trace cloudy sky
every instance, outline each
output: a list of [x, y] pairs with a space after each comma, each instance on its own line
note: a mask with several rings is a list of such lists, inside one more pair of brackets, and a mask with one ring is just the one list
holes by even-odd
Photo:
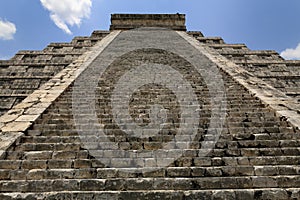
[[8, 59], [14, 55], [18, 50], [41, 50], [47, 46], [50, 42], [69, 42], [75, 36], [87, 36], [91, 34], [93, 30], [108, 30], [110, 22], [110, 14], [117, 13], [186, 13], [187, 25], [188, 30], [199, 30], [206, 36], [221, 36], [228, 43], [245, 43], [250, 49], [257, 50], [263, 50], [270, 49], [275, 50], [288, 59], [300, 59], [300, 0], [190, 0], [0, 0], [0, 59]]

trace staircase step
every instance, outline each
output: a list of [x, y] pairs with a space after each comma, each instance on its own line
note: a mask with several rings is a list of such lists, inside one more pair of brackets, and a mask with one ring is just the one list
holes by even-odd
[[203, 167], [187, 167], [149, 168], [138, 169], [130, 168], [79, 168], [75, 169], [70, 167], [64, 168], [68, 162], [63, 163], [63, 159], [60, 162], [56, 161], [57, 169], [51, 167], [51, 162], [49, 168], [45, 169], [0, 169], [0, 180], [20, 180], [24, 179], [29, 180], [56, 179], [93, 179], [130, 178], [173, 178], [178, 177], [185, 178], [194, 177], [192, 178], [203, 177], [229, 177], [262, 176], [260, 177], [269, 176], [278, 176], [282, 175], [287, 176], [296, 176], [300, 174], [300, 167], [295, 165], [295, 166], [278, 165], [272, 166], [225, 166]]
[[108, 179], [64, 179], [42, 180], [22, 180], [14, 181], [0, 180], [0, 192], [43, 192], [66, 191], [103, 191], [110, 190], [115, 191], [124, 190], [128, 191], [133, 190], [198, 190], [202, 188], [211, 189], [255, 189], [268, 187], [271, 188], [292, 188], [300, 184], [300, 177], [299, 176], [259, 176], [237, 177], [217, 177], [185, 178], [129, 178], [123, 179], [119, 178], [115, 179], [114, 178]]
[[52, 192], [22, 193], [18, 192], [12, 193], [1, 193], [0, 196], [1, 200], [22, 199], [30, 199], [34, 200], [41, 199], [51, 200], [64, 199], [84, 200], [88, 199], [95, 200], [102, 199], [100, 200], [123, 199], [134, 199], [138, 200], [149, 199], [181, 200], [193, 200], [197, 199], [201, 200], [212, 199], [225, 199], [232, 200], [236, 199], [251, 200], [255, 199], [258, 200], [273, 199], [290, 200], [295, 199], [299, 199], [300, 195], [300, 190], [292, 188], [287, 189], [263, 188], [258, 189], [254, 189], [216, 190], [157, 190], [151, 191], [147, 190], [131, 191], [58, 191]]

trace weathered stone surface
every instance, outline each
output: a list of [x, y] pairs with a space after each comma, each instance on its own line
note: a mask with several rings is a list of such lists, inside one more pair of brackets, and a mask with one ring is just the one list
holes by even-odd
[[6, 153], [6, 150], [16, 141], [21, 138], [22, 135], [23, 137], [23, 133], [21, 132], [3, 132], [1, 133], [0, 134], [0, 148], [1, 152], [0, 153], [0, 157], [4, 157]]
[[42, 160], [24, 160], [23, 162], [22, 160], [21, 168], [24, 169], [46, 169], [47, 167], [47, 162]]
[[[91, 37], [77, 37], [70, 43], [52, 43], [43, 52], [35, 51], [21, 51], [8, 63], [0, 63], [6, 67], [0, 74], [8, 80], [9, 90], [22, 89], [24, 96], [8, 96], [6, 100], [1, 99], [7, 91], [0, 92], [0, 111], [12, 109], [0, 118], [1, 127], [0, 140], [0, 199], [275, 199], [299, 199], [299, 181], [300, 145], [298, 91], [299, 61], [283, 61], [275, 51], [252, 51], [242, 44], [227, 44], [219, 37], [205, 37], [199, 32], [177, 32], [155, 28], [144, 28], [130, 31], [94, 32]], [[200, 116], [197, 122], [197, 134], [189, 146], [186, 141], [192, 139], [188, 130], [179, 135], [180, 122], [190, 120], [182, 117], [182, 109], [190, 106], [188, 90], [182, 90], [183, 99], [180, 103], [177, 94], [162, 84], [147, 84], [140, 87], [131, 94], [126, 94], [123, 90], [111, 100], [117, 84], [123, 77], [130, 86], [137, 84], [138, 77], [131, 83], [126, 74], [135, 70], [142, 63], [163, 68], [169, 66], [176, 71], [191, 85], [199, 103], [199, 108], [193, 108]], [[124, 29], [155, 23], [165, 17], [161, 25], [175, 26], [183, 28], [184, 20], [181, 15], [163, 16], [155, 20], [152, 15], [146, 16], [145, 23], [141, 24], [141, 15], [131, 15], [127, 20], [119, 21], [124, 15], [116, 15], [111, 28]], [[134, 136], [117, 123], [116, 116], [128, 121], [131, 117], [138, 127], [149, 128], [141, 133], [146, 134], [155, 129], [149, 125], [153, 121], [153, 117], [162, 123], [159, 132], [147, 137]], [[213, 116], [212, 96], [223, 91], [209, 89], [212, 85], [222, 80], [226, 95], [226, 116]], [[120, 112], [113, 113], [111, 103], [125, 96], [129, 97], [129, 117]], [[92, 98], [91, 104], [83, 103], [78, 106], [84, 111], [91, 111], [95, 103], [95, 114], [74, 113], [74, 99], [78, 94], [82, 94], [81, 99]], [[76, 89], [76, 80], [80, 80], [88, 72], [92, 73], [83, 80], [84, 86], [97, 78], [97, 83], [93, 90]], [[225, 118], [224, 127], [209, 131], [210, 124]], [[155, 79], [172, 81], [168, 73], [156, 73]], [[8, 77], [14, 70], [19, 81]], [[98, 135], [98, 129], [104, 129], [105, 135]], [[78, 127], [85, 127], [83, 136]], [[32, 74], [30, 79], [20, 73]], [[219, 72], [209, 70], [214, 65]], [[217, 139], [213, 133], [221, 130]], [[120, 106], [127, 106], [126, 102], [122, 101]], [[208, 150], [208, 144], [213, 144], [213, 148]], [[91, 120], [93, 115], [97, 116], [96, 121]], [[293, 87], [286, 87], [294, 81]], [[75, 120], [78, 116], [82, 121]], [[147, 78], [151, 71], [147, 71]], [[103, 74], [99, 76], [101, 69]], [[188, 123], [188, 127], [194, 126]]]
[[222, 192], [224, 191], [221, 191], [213, 193], [212, 198], [214, 200], [221, 200], [225, 199], [232, 200], [236, 199], [236, 196], [234, 191], [228, 191]]
[[4, 125], [1, 129], [3, 132], [22, 132], [27, 130], [27, 129], [33, 124], [29, 122], [25, 122], [13, 121], [15, 122], [10, 122]]

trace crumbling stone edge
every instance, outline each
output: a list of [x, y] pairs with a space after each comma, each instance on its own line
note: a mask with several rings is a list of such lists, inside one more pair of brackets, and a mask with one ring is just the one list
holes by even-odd
[[6, 113], [0, 117], [0, 159], [4, 157], [8, 148], [12, 145], [18, 141], [31, 126], [43, 113], [76, 79], [107, 46], [121, 31], [112, 31], [111, 33], [101, 40], [93, 47], [78, 58], [37, 90], [36, 90], [26, 98], [19, 104], [15, 106], [10, 110]]
[[247, 71], [221, 55], [215, 50], [204, 44], [199, 43], [196, 39], [190, 36], [186, 33], [181, 31], [177, 31], [177, 33], [193, 46], [201, 52], [213, 62], [222, 70], [226, 73], [230, 75], [235, 81], [242, 85], [254, 96], [258, 98], [266, 105], [272, 110], [274, 110], [277, 116], [290, 123], [295, 128], [300, 130], [300, 105], [293, 99], [287, 96], [282, 92], [276, 89]]

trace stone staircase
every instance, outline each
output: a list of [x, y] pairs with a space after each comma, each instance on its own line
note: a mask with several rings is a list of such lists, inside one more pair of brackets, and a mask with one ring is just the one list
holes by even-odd
[[76, 37], [69, 43], [51, 43], [43, 51], [19, 51], [14, 57], [9, 60], [0, 60], [0, 116], [19, 103], [35, 90], [52, 78], [59, 72], [64, 69], [81, 55], [86, 52], [109, 33], [108, 31], [95, 31], [88, 37]]
[[272, 86], [277, 89], [283, 92], [288, 96], [295, 98], [300, 102], [300, 84], [299, 80], [300, 76], [300, 62], [297, 60], [284, 60], [276, 51], [270, 50], [249, 50], [245, 44], [226, 44], [222, 38], [216, 37], [205, 37], [201, 34], [196, 34], [192, 32], [189, 34], [194, 37], [200, 42], [206, 44], [215, 50], [223, 56], [237, 64], [241, 67], [245, 69]]
[[[181, 38], [180, 33], [157, 29], [142, 29], [134, 32], [124, 33], [95, 31], [91, 37], [77, 37], [70, 43], [53, 43], [48, 46], [46, 55], [40, 52], [20, 52], [14, 59], [28, 55], [40, 57], [63, 55], [67, 57], [78, 56], [56, 76], [40, 87], [36, 94], [29, 95], [19, 106], [14, 108], [0, 118], [0, 199], [160, 199], [290, 199], [300, 199], [300, 135], [299, 124], [284, 115], [276, 110], [276, 104], [268, 104], [273, 98], [264, 99], [244, 82], [242, 78], [256, 77], [265, 81], [272, 79], [260, 77], [262, 73], [268, 74], [267, 70], [256, 71], [251, 68], [250, 62], [264, 63], [283, 64], [285, 69], [297, 68], [297, 61], [284, 61], [273, 51], [252, 51], [242, 44], [226, 44], [220, 37], [204, 37], [201, 32], [186, 32], [201, 42], [200, 50], [189, 48], [189, 43]], [[157, 103], [167, 110], [167, 118], [162, 129], [154, 136], [140, 137], [132, 136], [123, 131], [117, 124], [112, 113], [111, 102], [112, 93], [119, 78], [139, 62], [156, 64], [160, 66], [173, 66], [191, 85], [201, 106], [196, 137], [191, 140], [188, 133], [180, 135], [183, 141], [190, 140], [190, 145], [180, 141], [166, 150], [163, 145], [175, 139], [178, 134], [178, 128], [181, 121], [179, 103], [174, 93], [167, 88], [156, 84], [147, 84], [131, 95], [129, 106], [129, 114], [140, 127], [146, 127], [151, 121], [151, 108]], [[206, 47], [215, 51], [211, 54], [225, 60], [226, 68], [222, 68], [222, 60], [215, 63], [208, 57], [201, 57], [200, 63], [208, 68], [215, 64], [221, 75], [213, 74], [210, 84], [223, 80], [226, 97], [226, 118], [220, 136], [216, 139], [213, 133], [209, 132], [210, 119], [213, 117], [212, 98], [221, 91], [209, 91], [204, 77], [198, 74], [193, 65], [184, 59], [184, 52], [198, 57], [194, 52], [205, 55]], [[95, 75], [98, 80], [93, 101], [96, 105], [97, 125], [105, 131], [105, 139], [92, 128], [90, 117], [84, 114], [76, 116], [74, 112], [74, 99], [82, 92], [81, 98], [91, 98], [90, 93], [76, 89], [76, 80], [80, 79], [86, 71], [94, 68], [95, 73], [88, 76], [84, 83], [92, 81]], [[128, 51], [109, 65], [102, 77], [97, 77], [98, 66], [113, 58], [118, 51], [122, 52], [122, 48]], [[141, 42], [155, 37], [164, 39], [145, 42], [158, 48], [147, 46], [130, 51], [130, 37]], [[13, 137], [14, 142], [6, 143], [5, 138], [7, 133], [2, 130], [15, 130], [14, 123], [21, 126], [16, 132], [23, 132]], [[176, 54], [159, 47], [175, 45], [183, 54]], [[77, 76], [71, 74], [87, 63], [86, 68]], [[84, 48], [90, 48], [91, 54], [85, 55], [86, 60], [79, 55], [84, 53]], [[87, 135], [82, 136], [77, 126], [86, 127]], [[101, 47], [109, 53], [93, 56], [93, 51], [102, 51]], [[237, 76], [231, 75], [233, 67], [237, 70], [244, 69], [248, 72], [238, 71]], [[212, 150], [203, 145], [210, 142], [214, 144]], [[91, 109], [88, 105], [82, 104], [81, 109]], [[154, 151], [166, 156], [155, 157]], [[289, 98], [285, 96], [290, 104], [295, 96]], [[289, 94], [284, 92], [285, 84], [280, 95]], [[117, 99], [127, 94], [121, 92]], [[252, 85], [263, 87], [259, 82]], [[108, 147], [110, 141], [116, 145]], [[75, 121], [78, 116], [84, 120]], [[237, 64], [232, 67], [230, 60]], [[28, 63], [40, 63], [28, 60]], [[18, 109], [23, 109], [21, 113], [17, 113]], [[149, 37], [142, 38], [142, 33]], [[88, 62], [93, 58], [95, 62]], [[54, 61], [52, 57], [48, 62]]]
[[[90, 155], [87, 149], [82, 148], [81, 141], [73, 121], [72, 110], [72, 86], [38, 119], [18, 143], [7, 151], [5, 158], [0, 160], [0, 180], [1, 199], [126, 199], [222, 199], [300, 199], [300, 189], [296, 187], [300, 185], [299, 167], [300, 159], [300, 132], [281, 119], [271, 110], [258, 99], [252, 96], [241, 86], [223, 73], [225, 83], [227, 99], [229, 103], [225, 127], [215, 148], [205, 157], [198, 156], [203, 149], [191, 148], [182, 150], [182, 156], [165, 168], [152, 167], [150, 171], [139, 172], [132, 168], [107, 167], [99, 160]], [[138, 148], [157, 147], [156, 142], [144, 139]], [[109, 138], [120, 146], [124, 145], [124, 138], [113, 136]], [[137, 148], [132, 146], [126, 146], [129, 151]], [[203, 137], [194, 143], [199, 145]], [[176, 153], [175, 149], [170, 151]], [[117, 130], [111, 129], [112, 132]]]

